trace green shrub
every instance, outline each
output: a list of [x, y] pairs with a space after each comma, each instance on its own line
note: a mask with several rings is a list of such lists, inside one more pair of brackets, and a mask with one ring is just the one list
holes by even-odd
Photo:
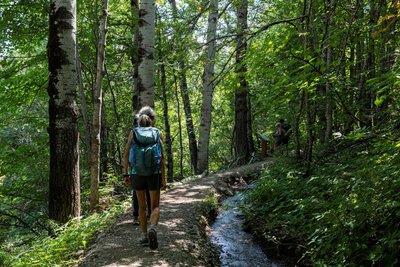
[[400, 180], [398, 159], [399, 152], [397, 143], [379, 135], [366, 143], [360, 142], [350, 149], [343, 149], [314, 167], [310, 174], [306, 175], [301, 166], [288, 162], [279, 161], [264, 172], [258, 181], [256, 189], [249, 193], [248, 206], [245, 211], [248, 218], [253, 221], [262, 220], [261, 233], [267, 241], [278, 245], [280, 249], [295, 252], [302, 263], [311, 263], [316, 266], [393, 266], [400, 262], [400, 224], [398, 219], [400, 214], [400, 198], [399, 194]]

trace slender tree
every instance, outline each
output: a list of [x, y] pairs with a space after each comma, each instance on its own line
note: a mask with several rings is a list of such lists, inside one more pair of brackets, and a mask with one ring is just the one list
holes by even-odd
[[158, 65], [158, 71], [161, 90], [162, 94], [163, 112], [164, 121], [165, 135], [165, 149], [166, 155], [167, 169], [167, 177], [168, 181], [172, 181], [173, 177], [173, 159], [172, 148], [171, 129], [169, 116], [168, 112], [169, 108], [167, 96], [167, 82], [165, 66], [165, 61], [164, 63], [165, 58], [163, 49], [163, 45], [161, 35], [161, 29], [158, 33], [158, 61], [160, 62]]
[[49, 218], [59, 222], [66, 223], [70, 218], [80, 216], [80, 193], [79, 170], [79, 152], [78, 143], [79, 139], [78, 126], [78, 110], [76, 102], [77, 77], [76, 66], [76, 0], [52, 0], [50, 4], [49, 34], [48, 47], [48, 61], [49, 79], [48, 85], [49, 105], [49, 125], [48, 130], [50, 141], [50, 164], [49, 187]]
[[80, 112], [82, 115], [83, 122], [84, 128], [84, 144], [86, 147], [87, 155], [87, 159], [88, 163], [90, 163], [91, 153], [91, 125], [89, 121], [89, 116], [86, 98], [84, 90], [84, 84], [82, 74], [82, 63], [80, 57], [80, 52], [79, 47], [77, 41], [77, 64], [76, 62], [77, 68], [77, 74], [79, 91], [80, 101]]
[[202, 102], [200, 122], [199, 132], [198, 153], [197, 173], [202, 173], [208, 169], [209, 152], [209, 144], [211, 123], [212, 103], [214, 87], [215, 86], [213, 80], [216, 49], [216, 35], [218, 16], [218, 0], [210, 0], [210, 8], [208, 19], [207, 44], [206, 53], [207, 53], [205, 66], [202, 78], [202, 82], [203, 86], [202, 91]]
[[107, 22], [108, 8], [108, 0], [102, 0], [102, 12], [99, 24], [99, 33], [97, 47], [97, 58], [96, 79], [94, 91], [93, 108], [93, 113], [91, 145], [91, 160], [90, 169], [91, 175], [90, 198], [90, 207], [92, 211], [98, 208], [99, 198], [98, 190], [99, 192], [100, 160], [100, 154], [102, 122], [103, 94], [102, 84], [104, 73], [104, 66]]

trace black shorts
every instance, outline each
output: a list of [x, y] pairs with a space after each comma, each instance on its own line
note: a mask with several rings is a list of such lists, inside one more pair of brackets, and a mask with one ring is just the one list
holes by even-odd
[[161, 187], [161, 175], [159, 174], [155, 174], [148, 176], [142, 176], [134, 174], [132, 176], [132, 181], [134, 190], [139, 191], [147, 190], [152, 191], [159, 191]]

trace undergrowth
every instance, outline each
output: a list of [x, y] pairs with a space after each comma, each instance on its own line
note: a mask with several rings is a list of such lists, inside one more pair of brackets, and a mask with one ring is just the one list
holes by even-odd
[[79, 256], [87, 247], [93, 243], [97, 234], [106, 229], [115, 222], [115, 219], [127, 208], [128, 202], [116, 203], [107, 210], [100, 213], [96, 213], [79, 221], [77, 220], [72, 220], [56, 230], [55, 237], [46, 237], [40, 238], [28, 246], [24, 246], [13, 250], [11, 254], [7, 255], [6, 254], [0, 255], [2, 259], [4, 266], [11, 266], [15, 267], [24, 266], [75, 266], [79, 261]]
[[279, 160], [265, 171], [258, 180], [256, 190], [250, 190], [245, 212], [250, 221], [255, 221], [261, 227], [257, 230], [270, 245], [280, 251], [285, 251], [295, 255], [299, 264], [317, 266], [395, 266], [400, 264], [400, 205], [400, 145], [399, 138], [380, 134], [362, 141], [349, 139], [341, 141], [341, 149], [327, 157], [317, 165], [312, 168], [311, 172], [307, 172], [299, 165], [288, 160]]

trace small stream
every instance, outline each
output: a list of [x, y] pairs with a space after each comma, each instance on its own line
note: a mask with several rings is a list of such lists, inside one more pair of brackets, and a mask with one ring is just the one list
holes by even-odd
[[213, 245], [220, 249], [220, 262], [221, 266], [238, 267], [272, 266], [275, 267], [283, 267], [284, 265], [279, 264], [267, 258], [260, 246], [254, 242], [250, 233], [244, 231], [242, 226], [244, 220], [243, 215], [238, 206], [238, 202], [244, 197], [240, 194], [230, 197], [223, 201], [221, 210], [215, 221], [211, 227], [210, 238]]

